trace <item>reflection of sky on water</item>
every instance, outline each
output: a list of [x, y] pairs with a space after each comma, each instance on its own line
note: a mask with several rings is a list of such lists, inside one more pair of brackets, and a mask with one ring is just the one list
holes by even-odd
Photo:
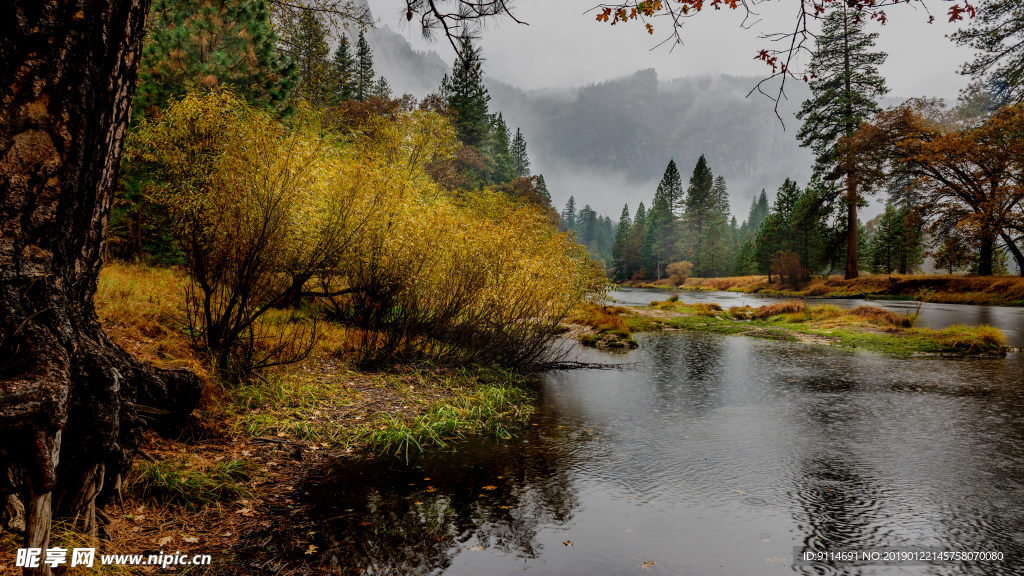
[[[1018, 355], [996, 360], [901, 359], [745, 338], [686, 333], [640, 335], [642, 347], [624, 358], [588, 350], [581, 359], [643, 362], [632, 370], [582, 370], [545, 374], [539, 414], [518, 438], [505, 442], [473, 441], [454, 451], [405, 462], [380, 458], [364, 464], [335, 466], [313, 495], [321, 505], [337, 564], [373, 574], [557, 574], [590, 576], [631, 573], [644, 562], [656, 561], [649, 574], [792, 574], [792, 546], [942, 546], [958, 549], [999, 550], [1017, 559], [985, 567], [850, 569], [849, 574], [1024, 574], [1024, 513], [1018, 505], [1024, 496], [1024, 360]], [[831, 573], [800, 567], [798, 573]]]

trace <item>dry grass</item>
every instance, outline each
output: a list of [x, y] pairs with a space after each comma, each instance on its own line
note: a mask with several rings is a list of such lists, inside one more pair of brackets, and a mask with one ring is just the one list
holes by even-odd
[[914, 321], [912, 317], [895, 313], [875, 306], [870, 306], [864, 305], [851, 310], [850, 314], [886, 325], [899, 328], [909, 328], [913, 326]]
[[695, 303], [690, 305], [694, 315], [714, 317], [717, 312], [721, 312], [722, 310], [721, 306], [716, 303]]
[[740, 320], [752, 320], [756, 310], [748, 305], [741, 307], [730, 307], [728, 310], [729, 314], [735, 319]]
[[754, 316], [757, 319], [762, 320], [773, 316], [794, 313], [803, 313], [807, 307], [806, 303], [802, 300], [792, 300], [778, 303], [766, 305], [756, 309]]
[[203, 363], [197, 359], [181, 321], [186, 280], [185, 275], [177, 270], [113, 262], [106, 263], [102, 271], [95, 300], [96, 310], [105, 331], [113, 340], [135, 356], [160, 367], [169, 368], [188, 368], [201, 375], [205, 374]]
[[739, 290], [747, 292], [755, 292], [759, 289], [767, 286], [767, 276], [745, 276], [740, 277], [700, 278], [688, 278], [683, 285], [684, 288], [698, 289], [703, 290]]
[[583, 302], [575, 307], [565, 319], [566, 323], [585, 325], [595, 329], [599, 332], [618, 331], [627, 334], [631, 333], [627, 320], [619, 315], [628, 309], [616, 306], [603, 306], [588, 302]]
[[1007, 344], [1007, 339], [1004, 333], [999, 329], [986, 324], [971, 326], [961, 325], [952, 325], [937, 332], [938, 337], [948, 346], [960, 352], [972, 354], [1001, 351]]

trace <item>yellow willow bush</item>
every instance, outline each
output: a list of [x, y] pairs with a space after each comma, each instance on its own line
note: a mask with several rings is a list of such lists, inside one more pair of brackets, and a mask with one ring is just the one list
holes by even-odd
[[[161, 185], [151, 195], [169, 212], [191, 281], [186, 298], [188, 327], [195, 343], [209, 352], [220, 371], [241, 377], [262, 367], [301, 359], [313, 348], [317, 311], [328, 308], [333, 318], [349, 324], [357, 360], [367, 364], [420, 359], [449, 363], [481, 362], [528, 368], [552, 358], [556, 324], [586, 292], [599, 289], [602, 280], [582, 248], [557, 231], [537, 208], [491, 191], [452, 194], [435, 185], [425, 168], [450, 158], [459, 150], [454, 128], [440, 115], [422, 111], [402, 111], [384, 116], [372, 116], [345, 134], [330, 131], [317, 111], [303, 108], [286, 124], [224, 92], [189, 95], [155, 120], [145, 122], [131, 139], [128, 160], [149, 171]], [[287, 319], [270, 309], [300, 305], [305, 296], [317, 304], [293, 311]]]
[[355, 294], [350, 300], [350, 320], [360, 329], [355, 346], [363, 365], [422, 358], [449, 364], [482, 362], [529, 369], [555, 359], [559, 352], [552, 346], [559, 321], [586, 293], [600, 289], [602, 279], [583, 248], [556, 231], [536, 206], [513, 201], [501, 194], [487, 191], [455, 197], [447, 195], [430, 185], [393, 206], [387, 218], [367, 230], [346, 274]]
[[156, 120], [144, 122], [130, 141], [126, 160], [146, 169], [161, 183], [150, 195], [169, 212], [177, 241], [185, 255], [190, 281], [186, 296], [186, 318], [195, 345], [209, 352], [219, 370], [239, 377], [266, 366], [299, 360], [309, 353], [315, 340], [315, 317], [295, 313], [290, 330], [275, 329], [264, 322], [264, 313], [301, 290], [306, 281], [321, 270], [336, 268], [380, 203], [373, 188], [365, 185], [364, 173], [380, 170], [373, 162], [360, 162], [356, 149], [319, 130], [319, 120], [310, 110], [302, 110], [288, 126], [266, 112], [251, 108], [228, 92], [191, 94], [169, 108]]

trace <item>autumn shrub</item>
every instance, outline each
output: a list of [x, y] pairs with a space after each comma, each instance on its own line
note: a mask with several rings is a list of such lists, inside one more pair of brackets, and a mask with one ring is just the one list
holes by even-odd
[[756, 310], [748, 305], [740, 307], [733, 306], [728, 309], [729, 314], [735, 319], [740, 320], [750, 320], [754, 318]]
[[840, 317], [848, 314], [848, 311], [841, 308], [835, 305], [827, 304], [826, 305], [808, 306], [806, 310], [812, 320], [826, 320]]
[[[517, 202], [500, 193], [485, 192], [461, 197], [451, 196], [425, 180], [417, 184], [422, 187], [391, 204], [384, 218], [365, 232], [354, 255], [339, 272], [352, 292], [352, 322], [361, 329], [356, 346], [361, 364], [374, 365], [402, 359], [428, 358], [446, 364], [485, 362], [511, 367], [530, 367], [550, 360], [558, 323], [586, 294], [598, 290], [601, 278], [582, 247], [559, 234], [542, 211], [532, 204]], [[620, 319], [612, 322], [614, 329], [626, 328]]]
[[807, 307], [805, 301], [801, 300], [791, 300], [783, 302], [767, 305], [757, 308], [754, 317], [759, 320], [767, 319], [773, 316], [804, 311]]
[[681, 261], [679, 262], [670, 263], [666, 268], [666, 272], [671, 283], [676, 286], [684, 284], [691, 274], [694, 267], [694, 265], [687, 261]]
[[850, 311], [850, 314], [872, 321], [886, 325], [899, 328], [910, 328], [913, 324], [913, 320], [910, 316], [898, 314], [875, 306], [865, 306], [857, 307]]
[[302, 359], [309, 353], [316, 339], [316, 315], [296, 315], [288, 320], [294, 327], [273, 340], [263, 317], [291, 287], [293, 269], [312, 270], [337, 257], [343, 249], [339, 244], [351, 208], [360, 197], [343, 176], [341, 151], [298, 118], [293, 126], [284, 125], [267, 112], [256, 110], [226, 91], [190, 95], [168, 108], [157, 120], [145, 121], [130, 140], [126, 161], [147, 167], [161, 182], [150, 195], [170, 214], [175, 236], [184, 253], [189, 279], [186, 289], [185, 310], [189, 334], [196, 347], [208, 353], [214, 366], [224, 375], [240, 379], [261, 368]]
[[986, 324], [982, 324], [977, 326], [953, 325], [938, 331], [938, 336], [944, 344], [957, 351], [967, 353], [999, 352], [1007, 346], [1008, 341], [1004, 333], [999, 329]]
[[721, 306], [716, 303], [696, 303], [691, 305], [694, 314], [697, 315], [714, 317], [716, 313], [722, 311]]

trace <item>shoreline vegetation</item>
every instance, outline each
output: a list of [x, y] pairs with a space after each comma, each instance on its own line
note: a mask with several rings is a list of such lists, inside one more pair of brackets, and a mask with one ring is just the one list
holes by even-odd
[[709, 278], [687, 278], [683, 284], [677, 286], [667, 278], [654, 282], [628, 281], [621, 284], [628, 287], [670, 290], [709, 291], [725, 291], [783, 297], [821, 299], [848, 297], [884, 300], [914, 300], [931, 303], [1002, 306], [1024, 306], [1024, 277], [1012, 276], [982, 276], [903, 274], [866, 274], [857, 278], [847, 280], [840, 276], [817, 277], [795, 288], [773, 276], [770, 284], [767, 276], [752, 276]]
[[[133, 469], [124, 480], [121, 505], [108, 506], [104, 554], [150, 554], [154, 550], [213, 555], [212, 574], [250, 574], [252, 563], [279, 562], [298, 565], [310, 560], [308, 542], [290, 541], [261, 546], [268, 530], [288, 530], [302, 523], [306, 506], [301, 497], [306, 480], [327, 460], [348, 457], [375, 458], [391, 454], [407, 459], [422, 450], [448, 449], [456, 441], [477, 433], [507, 439], [526, 423], [535, 410], [535, 382], [530, 375], [512, 370], [475, 365], [449, 369], [426, 362], [400, 364], [372, 371], [355, 365], [351, 351], [360, 335], [337, 324], [323, 322], [321, 336], [307, 360], [267, 370], [251, 381], [232, 382], [219, 378], [192, 344], [180, 314], [187, 277], [182, 270], [113, 261], [103, 267], [95, 308], [107, 335], [133, 355], [162, 368], [190, 368], [203, 379], [203, 397], [180, 437], [168, 440], [148, 431]], [[55, 525], [51, 545], [69, 548], [83, 540], [72, 528]], [[5, 531], [0, 540], [0, 553], [13, 559], [21, 539]], [[288, 331], [289, 310], [271, 311], [267, 324]], [[96, 566], [90, 574], [132, 574], [130, 567]], [[21, 574], [11, 566], [2, 566], [0, 576]]]
[[848, 310], [829, 304], [812, 305], [803, 300], [790, 300], [754, 308], [747, 306], [724, 309], [716, 303], [683, 304], [671, 298], [665, 301], [655, 301], [647, 306], [606, 306], [584, 302], [568, 320], [579, 327], [571, 334], [584, 345], [612, 351], [637, 347], [633, 334], [661, 330], [682, 330], [744, 336], [879, 352], [900, 356], [939, 356], [1002, 355], [1010, 351], [1006, 337], [999, 329], [986, 325], [973, 326], [955, 325], [939, 330], [915, 327], [915, 315], [900, 315], [869, 304]]

